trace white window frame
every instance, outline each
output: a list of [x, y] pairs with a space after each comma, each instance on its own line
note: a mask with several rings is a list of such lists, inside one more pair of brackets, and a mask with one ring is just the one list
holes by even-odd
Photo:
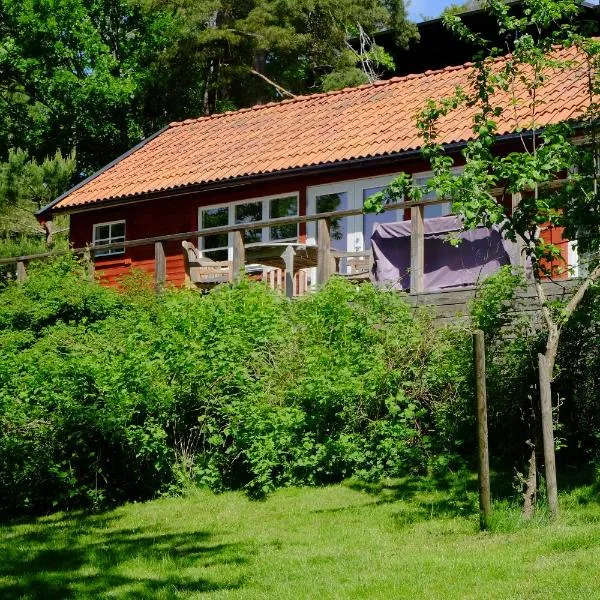
[[[113, 238], [112, 233], [112, 225], [123, 225], [123, 242], [126, 242], [126, 221], [123, 219], [109, 222], [95, 223], [93, 226], [93, 239], [92, 246], [117, 243]], [[94, 252], [94, 257], [106, 257], [117, 256], [125, 254], [125, 248], [120, 249], [112, 249]], [[109, 226], [109, 238], [101, 238], [101, 242], [98, 241], [97, 234], [98, 228]], [[115, 236], [119, 238], [122, 236]]]
[[[317, 196], [339, 193], [346, 193], [348, 197], [348, 210], [362, 209], [363, 203], [363, 193], [366, 188], [385, 187], [391, 183], [400, 173], [394, 173], [373, 177], [345, 180], [323, 185], [307, 187], [307, 215], [316, 215], [316, 202]], [[365, 249], [364, 231], [364, 217], [362, 213], [348, 218], [348, 230], [345, 248], [347, 252], [359, 252]], [[307, 244], [316, 244], [316, 221], [308, 221], [307, 226]], [[399, 222], [404, 219], [404, 208], [393, 210]]]
[[[199, 207], [198, 212], [198, 231], [202, 231], [204, 235], [210, 235], [211, 228], [202, 228], [202, 217], [203, 211], [220, 208], [228, 208], [228, 226], [235, 226], [235, 208], [240, 205], [258, 203], [262, 203], [262, 216], [261, 220], [268, 220], [270, 213], [270, 201], [282, 198], [295, 198], [296, 202], [296, 215], [299, 215], [300, 205], [300, 195], [299, 191], [292, 191], [292, 192], [249, 198], [237, 201], [204, 206]], [[290, 241], [294, 241], [298, 239], [298, 235], [292, 238], [271, 240], [270, 233], [270, 227], [261, 227], [261, 233], [262, 243], [267, 243], [271, 241], [275, 243]], [[228, 249], [228, 260], [233, 260], [233, 233], [228, 233], [228, 246], [220, 248], [211, 249], [206, 251], [208, 258], [213, 252]], [[202, 236], [199, 242], [199, 250], [203, 254], [205, 250], [204, 245], [204, 237]]]

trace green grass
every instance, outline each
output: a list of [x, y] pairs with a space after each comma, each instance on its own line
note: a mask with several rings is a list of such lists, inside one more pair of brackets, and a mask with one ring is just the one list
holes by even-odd
[[491, 532], [479, 533], [473, 477], [445, 486], [412, 479], [378, 486], [350, 484], [317, 489], [283, 489], [264, 501], [251, 501], [238, 492], [215, 495], [206, 491], [194, 491], [184, 498], [166, 498], [142, 504], [131, 504], [100, 515], [61, 514], [35, 519], [9, 522], [0, 528], [0, 598], [127, 598], [225, 598], [262, 599], [393, 598], [522, 599], [600, 598], [599, 566], [600, 548], [600, 507], [597, 487], [580, 487], [562, 496], [562, 519], [549, 526], [542, 515], [529, 524], [522, 523], [517, 509], [498, 503]]

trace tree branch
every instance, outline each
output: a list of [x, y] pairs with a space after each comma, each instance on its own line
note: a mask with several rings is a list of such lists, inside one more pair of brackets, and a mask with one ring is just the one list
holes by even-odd
[[291, 98], [297, 98], [297, 96], [280, 86], [276, 83], [264, 75], [254, 69], [250, 69], [250, 72], [264, 80], [267, 83], [275, 88], [280, 94], [289, 96]]

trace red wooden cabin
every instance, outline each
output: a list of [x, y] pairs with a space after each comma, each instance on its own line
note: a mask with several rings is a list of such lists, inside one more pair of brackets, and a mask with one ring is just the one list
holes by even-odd
[[[399, 171], [412, 173], [417, 183], [427, 181], [428, 167], [420, 155], [421, 141], [416, 126], [416, 115], [428, 98], [440, 99], [451, 94], [457, 86], [468, 87], [472, 66], [468, 64], [401, 77], [355, 88], [304, 97], [213, 116], [172, 123], [72, 189], [40, 211], [39, 219], [47, 220], [59, 213], [69, 213], [71, 243], [79, 247], [200, 230], [202, 234], [200, 251], [217, 261], [231, 257], [231, 235], [210, 235], [212, 227], [293, 215], [315, 214], [331, 210], [361, 207], [364, 199], [390, 182]], [[548, 79], [540, 94], [547, 102], [537, 111], [536, 128], [577, 117], [588, 104], [584, 66]], [[331, 246], [342, 251], [361, 251], [369, 248], [374, 222], [403, 220], [407, 216], [401, 208], [381, 215], [360, 214], [335, 221]], [[154, 271], [154, 247], [150, 245], [95, 254], [96, 269], [112, 282], [133, 267]], [[462, 107], [440, 122], [441, 140], [458, 158], [461, 147], [471, 138], [472, 110]], [[507, 152], [522, 141], [514, 132], [531, 128], [528, 103], [524, 102], [500, 118], [497, 152]], [[315, 223], [255, 229], [246, 232], [246, 243], [288, 240], [315, 241]], [[167, 280], [178, 286], [184, 282], [185, 272], [181, 242], [166, 244]], [[425, 207], [425, 218], [449, 213], [449, 203]], [[570, 246], [557, 230], [551, 233], [562, 245], [566, 262], [575, 262]], [[575, 50], [560, 50], [563, 55], [575, 54]]]

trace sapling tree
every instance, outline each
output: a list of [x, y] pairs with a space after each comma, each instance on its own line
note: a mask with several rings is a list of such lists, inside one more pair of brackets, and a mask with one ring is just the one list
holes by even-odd
[[[499, 226], [506, 238], [519, 244], [523, 256], [530, 264], [546, 335], [544, 358], [552, 379], [562, 330], [593, 283], [599, 279], [600, 217], [598, 133], [598, 74], [600, 42], [576, 27], [575, 20], [580, 8], [578, 0], [523, 0], [521, 14], [516, 18], [503, 0], [484, 0], [485, 8], [496, 18], [500, 34], [507, 42], [507, 48], [489, 47], [485, 39], [467, 28], [457, 15], [447, 14], [445, 24], [460, 37], [478, 46], [468, 86], [456, 89], [451, 97], [428, 100], [417, 118], [417, 126], [424, 141], [423, 153], [430, 163], [434, 175], [425, 187], [415, 187], [409, 174], [402, 174], [385, 190], [365, 203], [365, 211], [381, 210], [386, 202], [397, 202], [399, 198], [418, 200], [430, 192], [452, 200], [454, 213], [460, 216], [463, 228], [470, 229], [480, 225]], [[549, 113], [547, 88], [550, 81], [575, 81], [586, 86], [586, 96], [564, 122], [544, 127], [537, 121], [541, 112]], [[463, 148], [460, 159], [463, 169], [458, 173], [453, 168], [457, 156], [448, 154], [441, 142], [440, 124], [461, 106], [471, 108], [473, 137]], [[579, 276], [572, 295], [565, 302], [549, 301], [543, 283], [566, 272]], [[499, 120], [512, 122], [518, 145], [509, 153], [498, 151]], [[571, 265], [549, 232], [560, 227], [564, 238], [574, 240], [579, 254], [579, 263]]]

